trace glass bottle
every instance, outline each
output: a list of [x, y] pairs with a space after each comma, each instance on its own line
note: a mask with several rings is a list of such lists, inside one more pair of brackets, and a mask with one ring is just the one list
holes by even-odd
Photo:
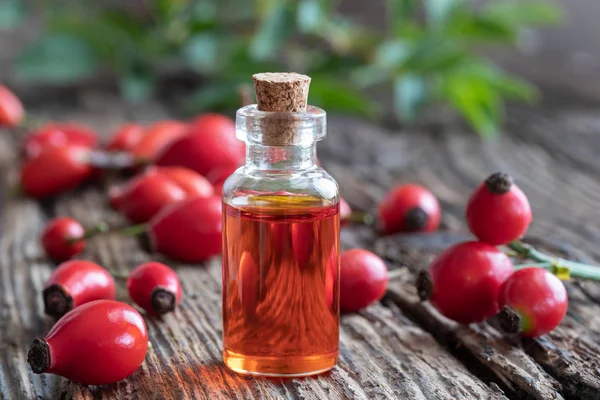
[[310, 106], [299, 112], [279, 112], [259, 111], [257, 104], [238, 109], [236, 121], [238, 139], [246, 141], [246, 164], [226, 180], [223, 191], [223, 359], [228, 368], [240, 373], [267, 376], [284, 377], [313, 375], [329, 370], [337, 364], [339, 337], [339, 199], [337, 182], [318, 165], [315, 144], [326, 136], [326, 114], [322, 109]]

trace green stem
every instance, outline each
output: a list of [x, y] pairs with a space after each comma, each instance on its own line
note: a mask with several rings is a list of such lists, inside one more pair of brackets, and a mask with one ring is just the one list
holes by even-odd
[[552, 270], [552, 268], [554, 264], [549, 262], [540, 262], [538, 263], [530, 263], [518, 264], [514, 265], [514, 269], [516, 270], [533, 267], [541, 268], [549, 270]]
[[73, 243], [82, 240], [88, 239], [97, 236], [98, 234], [105, 233], [109, 231], [109, 227], [108, 226], [105, 222], [101, 222], [85, 230], [84, 235], [80, 237], [73, 238], [69, 238], [67, 241], [70, 243]]
[[146, 223], [142, 223], [144, 224], [133, 225], [125, 228], [120, 231], [123, 235], [128, 236], [136, 236], [145, 232], [146, 232], [148, 227]]
[[[562, 279], [570, 277], [580, 278], [594, 280], [600, 280], [600, 268], [598, 267], [582, 263], [566, 260], [562, 258], [548, 255], [536, 249], [532, 246], [519, 241], [513, 241], [507, 245], [513, 251], [522, 256], [542, 264], [549, 264], [545, 268], [551, 271]], [[527, 264], [530, 266], [534, 266], [534, 264]]]
[[108, 270], [108, 272], [112, 275], [114, 279], [119, 280], [127, 280], [129, 276], [128, 274], [119, 273], [111, 270]]
[[352, 211], [348, 217], [343, 220], [354, 223], [357, 223], [369, 226], [373, 224], [374, 222], [374, 217], [371, 215], [367, 213], [358, 211]]

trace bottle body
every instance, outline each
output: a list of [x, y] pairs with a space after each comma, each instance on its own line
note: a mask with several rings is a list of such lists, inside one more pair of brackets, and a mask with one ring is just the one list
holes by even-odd
[[228, 368], [240, 373], [268, 376], [284, 377], [313, 375], [333, 368], [337, 364], [339, 341], [339, 199], [337, 185], [333, 179], [316, 164], [315, 140], [298, 145], [269, 146], [247, 140], [247, 163], [225, 182], [223, 193], [223, 359]]

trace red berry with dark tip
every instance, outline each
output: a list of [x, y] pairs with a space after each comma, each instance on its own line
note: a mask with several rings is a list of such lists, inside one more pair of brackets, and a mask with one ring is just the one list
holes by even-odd
[[147, 312], [152, 315], [161, 315], [173, 311], [181, 301], [181, 287], [179, 279], [175, 271], [163, 264], [158, 262], [149, 262], [136, 267], [130, 274], [127, 281], [127, 289], [132, 300]]
[[203, 262], [221, 253], [222, 244], [222, 204], [220, 198], [214, 196], [210, 197], [194, 197], [172, 205], [162, 210], [149, 221], [148, 233], [154, 248], [159, 252], [175, 259], [187, 262]]
[[190, 126], [189, 134], [174, 141], [161, 152], [156, 159], [156, 164], [162, 166], [172, 166], [177, 165], [189, 168], [205, 176], [210, 175], [214, 169], [226, 167], [237, 167], [245, 161], [245, 144], [235, 138], [235, 123], [227, 117], [216, 114], [206, 114], [193, 121]]
[[58, 195], [63, 192], [77, 187], [89, 178], [93, 172], [93, 168], [86, 163], [88, 149], [80, 147], [67, 146], [65, 147], [50, 147], [46, 148], [38, 155], [24, 164], [21, 170], [21, 187], [26, 194], [32, 197], [40, 198]]
[[484, 182], [480, 184], [472, 194], [466, 208], [466, 219], [472, 233], [481, 241], [495, 245], [503, 245], [522, 237], [525, 233], [532, 220], [532, 214], [529, 202], [524, 193], [514, 184], [512, 179], [509, 175], [502, 173], [496, 173], [487, 178]]
[[79, 221], [68, 217], [58, 217], [49, 222], [44, 229], [41, 238], [43, 248], [50, 259], [60, 262], [70, 259], [84, 250], [86, 246], [86, 242], [83, 238], [85, 234], [85, 230]]
[[152, 160], [166, 147], [188, 133], [188, 124], [179, 121], [167, 120], [157, 122], [149, 126], [146, 130], [140, 141], [135, 145], [131, 151], [132, 155], [139, 161], [147, 162]]
[[9, 89], [1, 84], [0, 86], [0, 127], [6, 127], [13, 128], [18, 126], [22, 121], [24, 117], [24, 109], [22, 104], [18, 97]]
[[441, 217], [441, 211], [439, 203], [436, 197], [427, 189], [421, 186], [414, 184], [406, 184], [392, 189], [384, 198], [379, 207], [379, 215], [382, 226], [385, 233], [390, 234], [402, 232], [430, 232], [438, 229]]
[[353, 249], [342, 252], [340, 258], [340, 307], [341, 311], [350, 312], [356, 312], [381, 299], [386, 292], [388, 280], [388, 271], [386, 265], [380, 257], [369, 251], [361, 249]]
[[95, 131], [88, 127], [80, 124], [72, 123], [56, 123], [52, 122], [45, 125], [30, 134], [24, 139], [23, 146], [25, 157], [29, 159], [37, 156], [44, 150], [49, 147], [55, 147], [74, 146], [89, 149], [94, 148], [97, 144], [97, 135]]
[[[499, 297], [500, 306], [504, 307], [500, 315], [500, 321], [503, 328], [514, 333], [518, 332], [527, 337], [538, 337], [551, 331], [560, 324], [567, 311], [568, 305], [567, 292], [562, 282], [550, 272], [540, 268], [525, 268], [515, 272], [505, 281], [500, 290]], [[510, 319], [506, 320], [508, 314], [518, 317], [514, 320]]]
[[54, 317], [60, 317], [71, 310], [81, 305], [95, 300], [115, 298], [115, 283], [113, 278], [107, 270], [92, 262], [81, 260], [71, 260], [63, 263], [56, 269], [52, 273], [45, 285], [43, 296], [45, 308], [45, 313]]
[[212, 185], [203, 177], [191, 170], [181, 167], [152, 167], [123, 185], [109, 189], [110, 205], [136, 223], [148, 221], [162, 209], [177, 202], [196, 196], [207, 197], [214, 195]]
[[163, 207], [186, 199], [186, 194], [180, 187], [153, 170], [149, 170], [141, 175], [134, 177], [123, 185], [118, 187], [112, 187], [109, 191], [110, 201], [114, 208], [130, 220], [136, 223], [146, 222], [159, 212]]
[[119, 151], [130, 152], [141, 140], [144, 135], [144, 127], [135, 123], [126, 123], [120, 127], [114, 134], [107, 145], [105, 150], [112, 151]]
[[456, 244], [447, 249], [435, 258], [429, 266], [429, 272], [421, 274], [417, 285], [419, 294], [423, 300], [428, 298], [437, 310], [448, 318], [464, 324], [481, 321], [493, 316], [499, 311], [498, 297], [501, 285], [513, 273], [513, 265], [510, 259], [502, 252], [495, 247], [485, 243], [473, 241]]
[[81, 306], [71, 311], [57, 322], [44, 339], [36, 338], [29, 349], [27, 359], [34, 373], [51, 373], [85, 385], [102, 385], [114, 383], [123, 380], [135, 372], [145, 360], [148, 344], [148, 335], [144, 320], [138, 311], [126, 304], [112, 300], [98, 300]]

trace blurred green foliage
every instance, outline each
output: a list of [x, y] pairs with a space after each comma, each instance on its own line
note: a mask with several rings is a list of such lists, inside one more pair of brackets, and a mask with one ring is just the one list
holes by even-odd
[[[507, 74], [477, 53], [484, 45], [516, 45], [523, 31], [531, 27], [554, 23], [560, 19], [560, 11], [552, 2], [537, 0], [489, 0], [475, 8], [463, 0], [386, 0], [386, 22], [376, 29], [362, 25], [339, 13], [337, 0], [263, 0], [245, 1], [223, 0], [157, 0], [137, 1], [135, 7], [128, 7], [122, 2], [110, 7], [104, 2], [47, 0], [43, 9], [46, 31], [17, 60], [18, 75], [23, 79], [58, 83], [84, 79], [103, 69], [111, 71], [119, 83], [123, 96], [132, 101], [141, 101], [154, 93], [158, 77], [166, 73], [190, 70], [205, 78], [206, 83], [190, 96], [188, 104], [195, 111], [238, 106], [237, 88], [257, 72], [294, 70], [313, 76], [310, 103], [327, 108], [376, 118], [379, 108], [365, 93], [369, 87], [388, 87], [393, 93], [395, 111], [403, 122], [416, 117], [424, 106], [437, 103], [450, 105], [459, 113], [484, 137], [496, 134], [503, 115], [504, 100], [509, 99], [531, 101], [537, 94], [531, 85]], [[20, 0], [4, 0], [0, 12], [0, 26], [14, 26], [25, 14]]]

